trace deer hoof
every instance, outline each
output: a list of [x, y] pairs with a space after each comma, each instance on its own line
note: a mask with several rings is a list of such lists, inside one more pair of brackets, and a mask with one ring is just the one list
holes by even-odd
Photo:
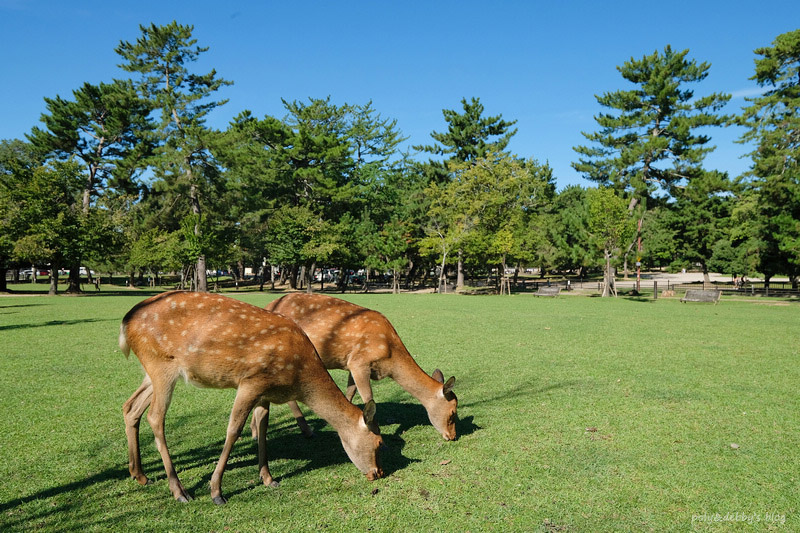
[[223, 505], [227, 503], [227, 499], [220, 495], [212, 498], [213, 503], [217, 505]]

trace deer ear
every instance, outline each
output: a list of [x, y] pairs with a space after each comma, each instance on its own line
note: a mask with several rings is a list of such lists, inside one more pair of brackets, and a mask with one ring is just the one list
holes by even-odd
[[452, 389], [455, 383], [455, 378], [456, 377], [452, 376], [446, 381], [448, 382], [444, 383], [442, 391], [445, 396], [452, 393]]
[[370, 400], [364, 405], [363, 418], [364, 421], [368, 427], [373, 423], [376, 412], [376, 404], [374, 400]]
[[440, 369], [435, 369], [433, 373], [432, 374], [432, 378], [434, 379], [440, 383], [444, 383], [444, 378], [443, 374]]

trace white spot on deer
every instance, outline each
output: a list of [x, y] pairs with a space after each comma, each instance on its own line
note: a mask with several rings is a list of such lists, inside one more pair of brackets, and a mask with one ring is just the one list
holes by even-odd
[[201, 302], [202, 303], [198, 303], [197, 308], [197, 309], [201, 309], [203, 308], [205, 304]]
[[181, 301], [179, 305], [181, 309], [185, 308], [186, 304], [186, 302], [185, 301]]
[[293, 364], [289, 363], [285, 365], [285, 369], [288, 371], [290, 371], [294, 369], [294, 368]]
[[177, 302], [173, 300], [172, 300], [170, 304], [170, 308], [173, 309], [175, 309], [177, 306]]

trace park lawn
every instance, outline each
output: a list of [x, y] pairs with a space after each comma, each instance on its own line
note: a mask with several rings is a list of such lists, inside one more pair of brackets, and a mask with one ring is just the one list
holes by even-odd
[[[282, 484], [277, 490], [264, 487], [257, 478], [256, 445], [249, 437], [238, 440], [222, 484], [229, 505], [217, 507], [210, 500], [208, 482], [221, 448], [234, 392], [177, 386], [167, 418], [167, 438], [178, 473], [194, 501], [183, 505], [172, 500], [149, 425], [141, 423], [143, 465], [155, 483], [142, 488], [129, 478], [121, 405], [141, 382], [142, 372], [134, 356], [126, 361], [116, 345], [120, 318], [149, 292], [121, 291], [77, 296], [0, 296], [0, 513], [0, 530], [341, 531], [627, 531], [776, 529], [799, 530], [800, 427], [800, 302], [766, 299], [751, 301], [724, 300], [719, 304], [682, 304], [676, 299], [607, 299], [567, 295], [557, 298], [436, 295], [344, 295], [347, 300], [382, 311], [390, 319], [416, 359], [429, 374], [435, 367], [457, 377], [460, 439], [445, 443], [431, 427], [421, 406], [389, 379], [373, 384], [387, 450], [383, 457], [386, 478], [369, 483], [348, 460], [333, 430], [309, 413], [317, 438], [302, 439], [285, 405], [272, 408], [268, 442], [271, 472]], [[262, 307], [278, 295], [244, 291], [230, 295]], [[347, 375], [334, 371], [334, 378], [343, 386]]]

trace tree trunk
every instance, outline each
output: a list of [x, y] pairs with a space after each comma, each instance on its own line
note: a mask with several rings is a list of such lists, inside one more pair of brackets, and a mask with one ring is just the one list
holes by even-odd
[[446, 252], [444, 252], [442, 256], [442, 260], [439, 281], [439, 291], [440, 293], [444, 292], [445, 293], [447, 292], [446, 283]]
[[297, 282], [298, 272], [299, 268], [298, 265], [292, 265], [289, 275], [289, 283], [291, 289], [296, 290], [298, 286]]
[[457, 267], [456, 288], [457, 291], [464, 288], [464, 283], [463, 257], [462, 250], [459, 250], [458, 253]]
[[305, 270], [306, 291], [309, 295], [313, 293], [313, 278], [316, 267], [316, 262], [312, 262], [310, 267]]
[[405, 286], [406, 290], [411, 290], [413, 285], [413, 278], [415, 277], [417, 266], [413, 260], [409, 260], [409, 266], [406, 272]]
[[[191, 183], [190, 190], [190, 198], [192, 211], [197, 217], [195, 221], [194, 234], [200, 242], [201, 238], [201, 208], [199, 200], [197, 187], [194, 183], [191, 165], [187, 159], [185, 162], [187, 166], [186, 172], [189, 183]], [[206, 257], [202, 252], [197, 258], [195, 276], [195, 290], [199, 292], [208, 292], [207, 278]]]
[[[82, 292], [80, 285], [80, 266], [74, 265], [70, 267], [68, 279], [68, 284], [67, 288], [65, 292], [73, 294]], [[52, 268], [51, 270], [51, 282], [52, 280]]]
[[48, 294], [52, 296], [57, 294], [58, 290], [58, 271], [60, 267], [57, 263], [53, 262], [51, 263], [50, 278], [50, 284]]
[[607, 297], [612, 295], [616, 298], [617, 294], [615, 283], [615, 276], [611, 264], [611, 254], [609, 249], [604, 249], [604, 253], [606, 262], [604, 276], [604, 285], [602, 297]]
[[509, 279], [506, 272], [507, 268], [506, 260], [506, 256], [504, 254], [501, 259], [501, 263], [500, 267], [502, 271], [500, 281], [500, 295], [506, 294], [510, 295], [511, 294], [510, 290]]
[[629, 279], [628, 258], [629, 255], [637, 241], [635, 237], [634, 239], [629, 245], [624, 254], [623, 261], [623, 277], [625, 280]]
[[8, 292], [6, 277], [8, 270], [7, 268], [4, 268], [0, 269], [0, 292]]

